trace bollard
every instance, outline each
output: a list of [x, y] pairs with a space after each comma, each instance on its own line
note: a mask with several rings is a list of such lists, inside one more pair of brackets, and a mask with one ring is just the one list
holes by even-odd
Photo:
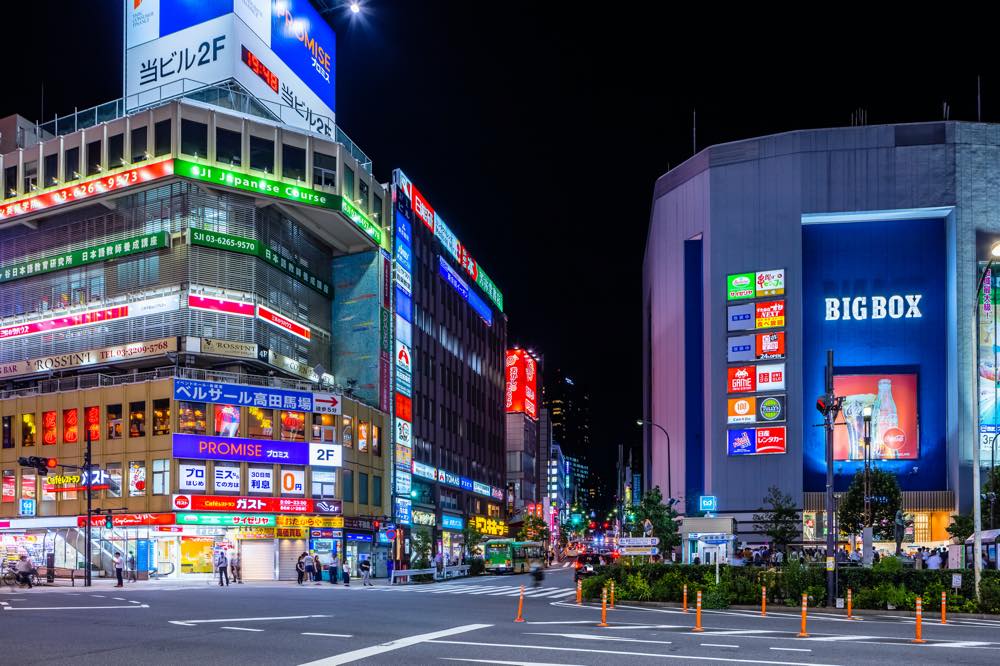
[[687, 595], [687, 586], [686, 583], [683, 587], [683, 612], [686, 613], [688, 612]]
[[607, 608], [607, 587], [602, 588], [602, 599], [601, 618], [601, 622], [596, 626], [603, 627], [607, 627], [608, 623], [606, 622]]
[[610, 610], [614, 610], [615, 606], [615, 584], [614, 580], [611, 581], [610, 596]]
[[945, 591], [942, 591], [941, 596], [941, 624], [946, 624], [947, 600]]
[[696, 624], [693, 630], [695, 632], [701, 632], [703, 631], [701, 619], [702, 603], [702, 594], [701, 590], [698, 590], [696, 596]]
[[805, 638], [809, 636], [807, 632], [807, 617], [808, 595], [803, 592], [801, 602], [801, 629], [798, 635], [801, 638]]
[[915, 629], [915, 637], [912, 642], [917, 643], [923, 643], [927, 642], [922, 637], [922, 601], [921, 597], [917, 597], [915, 601], [916, 618]]
[[581, 606], [582, 602], [582, 580], [577, 580], [576, 599], [576, 604]]
[[847, 593], [847, 619], [851, 620], [855, 619], [852, 614], [852, 592], [851, 588], [848, 588]]
[[766, 607], [767, 599], [766, 590], [766, 586], [762, 586], [761, 605], [761, 615], [766, 617]]
[[524, 589], [523, 584], [520, 588], [520, 594], [519, 598], [517, 616], [515, 619], [515, 623], [520, 623], [525, 621], [523, 615]]

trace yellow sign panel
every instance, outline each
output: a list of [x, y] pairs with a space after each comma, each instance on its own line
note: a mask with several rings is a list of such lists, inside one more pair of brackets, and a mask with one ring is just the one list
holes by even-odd
[[276, 518], [278, 527], [295, 527], [318, 528], [342, 528], [344, 525], [344, 519], [340, 516], [335, 517], [317, 516], [285, 515], [280, 515]]
[[305, 539], [308, 535], [308, 528], [290, 527], [292, 528], [276, 528], [276, 536], [280, 539]]
[[275, 539], [275, 528], [271, 527], [242, 527], [237, 530], [235, 535], [237, 539], [242, 539], [246, 540], [251, 539]]
[[78, 474], [72, 474], [68, 475], [52, 475], [46, 478], [46, 482], [50, 485], [73, 484], [79, 484], [81, 481], [81, 476]]
[[479, 516], [473, 516], [472, 520], [477, 530], [483, 534], [494, 536], [507, 537], [507, 526], [505, 522], [501, 520]]

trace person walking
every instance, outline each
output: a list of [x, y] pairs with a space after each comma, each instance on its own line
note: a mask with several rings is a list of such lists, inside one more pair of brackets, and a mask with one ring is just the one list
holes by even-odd
[[134, 552], [130, 552], [127, 561], [127, 565], [129, 576], [129, 582], [137, 582], [136, 564], [136, 560]]
[[350, 568], [346, 560], [343, 567], [343, 582], [345, 587], [350, 587], [350, 576], [351, 578]]
[[113, 558], [113, 564], [115, 571], [117, 583], [114, 587], [121, 588], [124, 586], [123, 575], [123, 569], [125, 564], [121, 553], [116, 551]]
[[331, 584], [336, 584], [338, 581], [339, 575], [339, 566], [338, 555], [334, 554], [333, 553], [329, 567], [329, 575]]
[[387, 576], [389, 584], [393, 584], [393, 576], [392, 576], [395, 565], [394, 559], [388, 558], [386, 562]]
[[229, 561], [232, 578], [233, 581], [239, 584], [243, 583], [241, 572], [241, 559], [238, 552], [234, 551]]
[[299, 556], [296, 564], [297, 580], [297, 584], [301, 585], [304, 579], [305, 573], [304, 559], [306, 554], [304, 553]]
[[368, 559], [362, 559], [359, 564], [359, 569], [361, 573], [363, 586], [373, 586], [369, 579], [370, 578], [371, 564]]
[[225, 586], [229, 586], [228, 563], [228, 559], [225, 550], [220, 549], [216, 557], [215, 563], [219, 576], [219, 586], [223, 586], [223, 580], [225, 580]]
[[315, 559], [310, 553], [305, 552], [303, 561], [305, 569], [306, 579], [307, 582], [313, 582], [315, 577], [314, 575], [315, 571]]

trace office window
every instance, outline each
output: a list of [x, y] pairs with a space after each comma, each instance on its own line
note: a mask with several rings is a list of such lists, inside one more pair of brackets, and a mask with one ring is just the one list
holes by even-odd
[[80, 178], [80, 147], [74, 147], [66, 150], [64, 154], [64, 158], [65, 162], [64, 167], [65, 180], [70, 181]]
[[124, 145], [124, 134], [116, 134], [108, 137], [108, 164], [110, 169], [114, 169], [123, 166], [125, 162]]
[[342, 426], [341, 443], [344, 447], [353, 448], [353, 421], [351, 417], [347, 416], [342, 416]]
[[314, 151], [313, 156], [313, 184], [335, 189], [336, 187], [336, 171], [337, 165], [335, 157]]
[[0, 500], [4, 503], [12, 503], [16, 501], [16, 473], [14, 469], [4, 469], [2, 473], [2, 495], [0, 495]]
[[58, 184], [58, 152], [50, 155], [46, 155], [43, 163], [45, 188], [57, 184]]
[[21, 418], [22, 419], [21, 436], [21, 447], [31, 447], [35, 446], [37, 436], [36, 419], [34, 414], [23, 414]]
[[305, 441], [305, 415], [303, 412], [289, 411], [280, 411], [281, 433], [280, 439], [284, 441]]
[[121, 463], [115, 462], [110, 462], [105, 465], [105, 470], [108, 476], [109, 487], [107, 491], [107, 497], [117, 498], [122, 496], [122, 468]]
[[182, 119], [181, 126], [181, 152], [188, 155], [192, 155], [196, 157], [205, 157], [208, 153], [207, 142], [208, 144], [208, 128], [206, 124], [187, 119]]
[[36, 159], [31, 161], [25, 161], [23, 165], [23, 174], [24, 176], [23, 191], [27, 194], [38, 188], [38, 163]]
[[233, 166], [241, 166], [241, 135], [239, 132], [217, 127], [216, 132], [216, 161]]
[[153, 461], [153, 495], [166, 495], [170, 494], [170, 459], [158, 459]]
[[98, 140], [86, 144], [86, 164], [87, 162], [86, 176], [95, 175], [99, 173], [101, 169], [101, 155], [102, 141]]
[[367, 505], [369, 498], [368, 473], [359, 472], [359, 494], [358, 503]]
[[12, 424], [13, 420], [12, 416], [2, 416], [2, 448], [5, 449], [13, 448], [14, 445], [13, 440], [13, 428]]
[[336, 428], [337, 416], [328, 414], [313, 414], [312, 437], [312, 441], [331, 443], [336, 443]]
[[381, 427], [374, 425], [372, 427], [372, 450], [375, 456], [381, 456], [382, 452], [381, 445]]
[[139, 401], [129, 403], [129, 434], [130, 438], [144, 437], [146, 433], [145, 416], [146, 405], [144, 401]]
[[306, 181], [306, 153], [305, 149], [285, 144], [282, 144], [282, 177], [292, 179]]
[[143, 161], [147, 159], [148, 128], [144, 126], [132, 129], [130, 133], [130, 161], [134, 163]]
[[252, 438], [258, 438], [269, 439], [273, 438], [273, 410], [254, 407], [248, 408], [248, 436]]
[[270, 140], [250, 135], [250, 168], [270, 173], [274, 173], [274, 142]]
[[146, 485], [146, 470], [145, 461], [129, 461], [129, 496], [141, 496], [145, 495]]
[[153, 401], [153, 415], [154, 419], [153, 432], [154, 435], [161, 435], [170, 434], [170, 401], [167, 397], [163, 399], [158, 399]]
[[359, 180], [359, 198], [362, 202], [360, 204], [363, 210], [368, 211], [369, 209], [369, 187], [368, 183], [363, 180]]
[[372, 495], [370, 505], [377, 507], [381, 507], [383, 503], [382, 494], [382, 476], [372, 476]]
[[178, 429], [179, 433], [205, 435], [207, 430], [206, 413], [206, 403], [202, 402], [198, 402], [178, 401]]
[[77, 443], [79, 440], [79, 413], [77, 409], [63, 409], [63, 443]]
[[349, 469], [342, 470], [343, 480], [343, 491], [342, 500], [346, 502], [353, 502], [354, 498], [354, 488], [353, 471]]
[[171, 120], [167, 119], [155, 123], [154, 128], [154, 156], [157, 157], [169, 154], [171, 151]]
[[214, 406], [214, 434], [219, 436], [234, 437], [239, 436], [240, 418], [240, 407], [235, 405], [228, 405], [218, 404]]
[[3, 194], [4, 198], [14, 198], [17, 194], [17, 165], [4, 168], [4, 189]]
[[355, 174], [351, 168], [344, 166], [344, 176], [343, 191], [345, 196], [353, 203], [354, 201], [354, 178]]
[[312, 472], [312, 494], [313, 498], [324, 498], [331, 499], [335, 498], [336, 482], [336, 471], [319, 471], [314, 468]]
[[108, 437], [106, 438], [109, 440], [121, 439], [123, 436], [122, 404], [107, 405], [106, 412], [106, 417]]

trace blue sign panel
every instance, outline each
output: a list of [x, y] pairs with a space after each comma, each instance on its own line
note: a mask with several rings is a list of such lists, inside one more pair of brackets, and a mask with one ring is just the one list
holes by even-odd
[[743, 335], [729, 338], [727, 342], [728, 347], [727, 352], [727, 361], [731, 363], [736, 362], [751, 361], [755, 360], [755, 340], [754, 335]]
[[208, 402], [244, 406], [251, 406], [308, 412], [312, 412], [312, 393], [307, 392], [260, 387], [181, 379], [174, 379], [174, 400]]
[[195, 435], [191, 434], [173, 434], [172, 438], [174, 458], [261, 463], [278, 463], [290, 465], [309, 465], [310, 444], [302, 442], [293, 442]]
[[492, 309], [471, 289], [451, 266], [447, 263], [443, 257], [438, 256], [439, 262], [439, 272], [442, 278], [452, 286], [473, 309], [488, 325], [492, 326]]
[[412, 301], [411, 296], [398, 286], [397, 286], [395, 291], [396, 295], [396, 313], [405, 320], [412, 323]]
[[397, 264], [408, 273], [412, 272], [412, 263], [411, 259], [412, 255], [410, 245], [399, 240], [397, 240], [395, 250]]
[[460, 484], [462, 489], [468, 491], [474, 491], [474, 484], [472, 480], [466, 477], [460, 477]]
[[412, 226], [408, 219], [403, 214], [397, 210], [395, 213], [396, 231], [396, 243], [403, 242], [408, 245], [412, 245]]
[[369, 542], [369, 543], [373, 541], [373, 536], [370, 534], [364, 534], [348, 532], [345, 537], [346, 541], [365, 542]]
[[271, 39], [271, 49], [331, 110], [335, 111], [335, 69], [336, 39], [334, 31], [312, 6], [308, 0], [284, 0], [273, 3]]
[[727, 430], [727, 451], [728, 455], [751, 455], [756, 453], [756, 429], [739, 429], [737, 430]]
[[461, 487], [461, 478], [457, 475], [442, 469], [440, 469], [438, 473], [438, 481], [455, 487]]
[[717, 511], [717, 496], [699, 496], [699, 511], [712, 512]]
[[412, 525], [412, 502], [409, 498], [394, 497], [394, 517], [396, 522], [401, 525]]
[[442, 527], [446, 529], [459, 531], [463, 529], [463, 519], [457, 516], [453, 516], [446, 514], [442, 514]]
[[[159, 36], [163, 37], [168, 35], [211, 20], [232, 12], [234, 8], [232, 0], [160, 0]], [[158, 17], [153, 17], [155, 21]]]
[[35, 516], [36, 512], [36, 499], [21, 499], [19, 507], [19, 515], [24, 516]]

